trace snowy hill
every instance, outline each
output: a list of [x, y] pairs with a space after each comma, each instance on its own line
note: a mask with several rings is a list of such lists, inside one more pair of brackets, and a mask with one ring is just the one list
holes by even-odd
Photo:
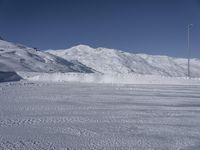
[[[137, 74], [154, 75], [158, 75], [174, 77], [182, 77], [187, 76], [187, 59], [178, 58], [174, 58], [166, 56], [155, 56], [143, 54], [136, 54], [125, 52], [118, 50], [103, 48], [92, 48], [86, 45], [79, 45], [69, 49], [61, 50], [48, 50], [47, 52], [52, 54], [63, 58], [67, 60], [76, 60], [93, 69], [104, 74], [125, 74], [132, 73]], [[191, 59], [191, 75], [194, 77], [200, 77], [200, 59]]]
[[5, 72], [17, 72], [19, 71], [28, 72], [75, 72], [88, 73], [92, 73], [93, 71], [89, 68], [77, 61], [75, 61], [71, 62], [56, 56], [43, 52], [35, 50], [35, 49], [24, 46], [25, 45], [16, 44], [2, 40], [0, 40], [0, 71]]

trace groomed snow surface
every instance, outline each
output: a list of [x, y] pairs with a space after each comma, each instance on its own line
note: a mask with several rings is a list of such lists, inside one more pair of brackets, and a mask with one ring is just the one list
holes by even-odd
[[200, 85], [151, 85], [105, 84], [83, 83], [33, 82], [21, 81], [19, 82], [0, 83], [0, 149], [3, 150], [88, 150], [132, 150], [136, 149], [143, 150], [199, 150], [200, 146]]

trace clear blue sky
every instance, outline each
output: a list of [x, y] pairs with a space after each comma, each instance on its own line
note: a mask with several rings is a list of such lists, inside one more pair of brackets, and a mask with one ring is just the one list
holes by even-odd
[[196, 57], [200, 58], [200, 0], [0, 0], [0, 35], [10, 41], [21, 43], [32, 47], [36, 47], [40, 49], [54, 49], [67, 48], [79, 44], [86, 44], [95, 47], [103, 47], [119, 49], [135, 53], [159, 54], [180, 57], [187, 57], [187, 42], [187, 24], [191, 23], [195, 24], [191, 31], [191, 43], [192, 57]]

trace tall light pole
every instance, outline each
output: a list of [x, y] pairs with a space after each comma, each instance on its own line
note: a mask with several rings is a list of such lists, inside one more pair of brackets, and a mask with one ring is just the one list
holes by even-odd
[[188, 36], [188, 44], [187, 42], [188, 48], [188, 77], [190, 78], [191, 77], [190, 70], [190, 59], [191, 55], [190, 46], [190, 29], [192, 28], [193, 24], [189, 24], [187, 27], [188, 33], [187, 32]]

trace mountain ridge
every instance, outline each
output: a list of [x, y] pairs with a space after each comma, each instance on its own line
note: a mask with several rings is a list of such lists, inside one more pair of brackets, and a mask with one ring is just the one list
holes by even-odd
[[25, 46], [21, 44], [16, 44], [11, 42], [3, 41], [5, 40], [0, 40], [0, 71], [14, 71], [16, 72], [20, 71], [37, 72], [77, 72], [90, 73], [94, 72], [91, 69], [77, 61], [78, 62], [71, 62], [64, 59], [51, 54], [40, 51], [37, 51], [36, 49]]
[[[114, 74], [129, 74], [152, 75], [156, 75], [172, 77], [187, 77], [187, 59], [183, 58], [171, 57], [164, 55], [159, 55], [137, 54], [132, 53], [119, 50], [100, 47], [96, 48], [93, 48], [87, 45], [81, 44], [72, 47], [68, 49], [53, 50], [39, 51], [35, 49], [21, 44], [17, 44], [3, 40], [0, 40], [0, 71], [29, 72], [44, 72], [49, 73], [58, 72], [65, 73], [69, 72], [86, 73]], [[200, 59], [194, 58], [191, 61], [191, 73], [192, 77], [200, 77]]]
[[[87, 45], [79, 44], [81, 45], [74, 46], [68, 49], [54, 50], [47, 50], [46, 52], [50, 53], [59, 57], [61, 57], [67, 60], [76, 60], [91, 68], [95, 69], [95, 70], [104, 74], [108, 74], [112, 73], [116, 74], [119, 73], [123, 74], [124, 73], [147, 74], [152, 75], [158, 75], [174, 77], [182, 77], [187, 76], [187, 59], [183, 58], [171, 57], [164, 55], [156, 55], [140, 54], [136, 54], [119, 50], [105, 48], [101, 47], [97, 48], [93, 48]], [[193, 77], [200, 77], [200, 59], [194, 58], [191, 61], [191, 73]]]

